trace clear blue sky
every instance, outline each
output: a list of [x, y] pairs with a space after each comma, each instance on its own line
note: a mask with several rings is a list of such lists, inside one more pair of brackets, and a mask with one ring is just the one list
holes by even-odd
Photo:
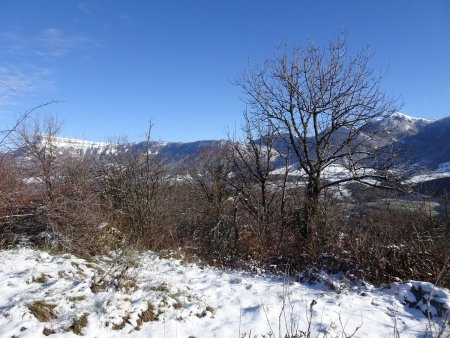
[[173, 141], [226, 138], [228, 130], [240, 125], [243, 105], [239, 98], [239, 88], [232, 85], [230, 81], [249, 65], [258, 63], [274, 54], [276, 45], [284, 41], [293, 46], [309, 39], [323, 45], [346, 29], [349, 47], [355, 51], [369, 44], [374, 52], [373, 67], [388, 71], [383, 85], [387, 92], [401, 95], [406, 104], [402, 110], [406, 114], [419, 117], [438, 118], [450, 115], [450, 1], [396, 1], [388, 0], [366, 1], [296, 1], [180, 0], [140, 1], [118, 0], [76, 1], [46, 0], [0, 0], [0, 81], [8, 84], [13, 90], [0, 85], [0, 127], [8, 126], [23, 109], [54, 99], [65, 101], [42, 110], [56, 114], [64, 122], [63, 135], [99, 140], [127, 134], [132, 141], [143, 137], [148, 119], [154, 120], [154, 138]]

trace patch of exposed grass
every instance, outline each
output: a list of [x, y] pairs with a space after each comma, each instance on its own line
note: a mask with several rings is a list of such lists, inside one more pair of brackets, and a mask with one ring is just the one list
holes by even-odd
[[209, 306], [206, 306], [205, 310], [204, 310], [201, 312], [196, 314], [196, 315], [198, 318], [202, 318], [206, 316], [207, 316], [208, 313], [211, 313], [213, 316], [215, 312], [215, 309], [212, 307], [208, 305]]
[[130, 293], [136, 291], [138, 288], [137, 282], [136, 282], [135, 278], [129, 276], [125, 276], [123, 277], [118, 279], [117, 287], [120, 291], [121, 290], [126, 293]]
[[149, 287], [149, 290], [159, 292], [169, 292], [169, 289], [166, 283], [163, 282], [158, 285], [156, 285]]
[[83, 295], [79, 295], [81, 296], [72, 296], [68, 297], [68, 300], [72, 302], [75, 302], [83, 300], [87, 297]]
[[47, 282], [50, 276], [45, 274], [41, 274], [41, 275], [33, 277], [31, 282], [38, 283], [42, 284]]
[[42, 330], [42, 334], [45, 336], [48, 336], [52, 334], [55, 334], [56, 332], [56, 330], [47, 328], [48, 327], [44, 327], [43, 332]]
[[44, 301], [38, 300], [27, 305], [28, 308], [31, 313], [41, 322], [47, 322], [53, 319], [57, 318], [57, 316], [55, 312], [54, 313], [54, 309], [57, 305], [45, 303]]
[[77, 318], [74, 318], [70, 327], [70, 328], [74, 333], [78, 335], [82, 335], [82, 330], [87, 326], [88, 322], [88, 318], [89, 314], [88, 313], [84, 313], [83, 315]]
[[178, 310], [179, 309], [183, 308], [183, 304], [176, 295], [170, 295], [170, 297], [176, 302], [172, 304], [173, 308]]
[[76, 269], [78, 274], [82, 277], [84, 278], [87, 277], [87, 276], [84, 271], [81, 267], [79, 263], [75, 262], [71, 262], [71, 265]]
[[89, 262], [88, 262], [85, 264], [87, 268], [94, 269], [96, 269], [96, 267], [93, 263]]
[[174, 259], [179, 261], [181, 266], [186, 266], [193, 263], [199, 263], [199, 258], [196, 256], [187, 252], [183, 252], [179, 250], [163, 250], [158, 253], [158, 254], [160, 258], [165, 259]]
[[122, 317], [122, 322], [118, 324], [114, 324], [112, 327], [113, 330], [119, 330], [123, 329], [126, 325], [126, 324], [130, 324], [130, 316], [128, 313], [126, 316]]
[[153, 306], [149, 302], [147, 309], [140, 314], [139, 314], [137, 322], [136, 330], [139, 330], [143, 323], [153, 321], [157, 321], [160, 314], [159, 312], [155, 310]]
[[105, 291], [106, 290], [108, 286], [108, 282], [103, 278], [105, 277], [99, 278], [97, 278], [95, 274], [91, 279], [92, 283], [91, 284], [90, 290], [91, 288], [92, 293], [96, 293]]

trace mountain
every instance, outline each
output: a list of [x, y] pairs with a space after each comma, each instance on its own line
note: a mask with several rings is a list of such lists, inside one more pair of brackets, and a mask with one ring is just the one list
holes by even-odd
[[[75, 157], [93, 156], [102, 157], [122, 151], [138, 151], [148, 147], [149, 152], [172, 163], [175, 163], [198, 156], [203, 150], [211, 148], [218, 148], [226, 142], [223, 140], [204, 140], [192, 142], [180, 142], [150, 141], [148, 144], [147, 141], [128, 143], [97, 142], [72, 138], [60, 137], [52, 136], [52, 142], [56, 149], [57, 154]], [[16, 153], [17, 157], [25, 156], [26, 152], [26, 148], [21, 148]], [[43, 144], [46, 136], [41, 136], [40, 140]]]
[[397, 112], [385, 118], [374, 121], [365, 128], [365, 131], [376, 131], [379, 138], [383, 138], [384, 142], [388, 144], [398, 141], [405, 137], [406, 137], [420, 133], [423, 128], [430, 124], [434, 122], [433, 120], [418, 118], [411, 117], [399, 112]]
[[446, 117], [426, 124], [419, 129], [416, 133], [404, 136], [398, 140], [399, 147], [404, 151], [405, 157], [409, 162], [421, 165], [431, 169], [438, 169], [439, 165], [450, 161], [450, 117]]
[[[398, 112], [388, 117], [374, 121], [363, 129], [363, 133], [370, 135], [376, 132], [376, 136], [371, 139], [378, 147], [389, 145], [397, 147], [402, 154], [402, 159], [405, 163], [421, 165], [432, 170], [438, 169], [439, 165], [450, 162], [450, 117], [445, 118], [434, 121], [420, 118], [414, 118]], [[225, 140], [203, 140], [192, 142], [176, 142], [150, 141], [149, 151], [159, 157], [166, 159], [169, 163], [176, 164], [188, 159], [195, 159], [206, 149], [218, 149], [225, 144]], [[125, 143], [120, 145], [112, 143], [96, 142], [69, 138], [55, 137], [55, 144], [60, 154], [67, 154], [71, 156], [104, 156], [108, 154], [113, 154], [121, 149], [130, 150], [137, 150], [147, 146], [146, 142]], [[281, 153], [285, 153], [286, 145], [281, 139], [274, 139], [275, 148]], [[345, 137], [346, 131], [342, 130], [333, 137], [333, 142], [338, 143], [341, 138]], [[281, 160], [274, 163], [285, 163]]]

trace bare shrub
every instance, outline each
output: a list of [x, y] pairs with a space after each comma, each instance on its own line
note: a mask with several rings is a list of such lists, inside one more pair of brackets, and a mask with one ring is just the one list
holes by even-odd
[[63, 160], [62, 156], [58, 156], [56, 138], [61, 129], [61, 125], [54, 116], [47, 116], [41, 119], [37, 117], [30, 121], [21, 125], [17, 131], [16, 143], [21, 153], [23, 159], [20, 163], [23, 171], [28, 179], [33, 181], [37, 188], [36, 191], [44, 193], [41, 197], [49, 202], [53, 202], [54, 193], [59, 177], [59, 168]]
[[100, 197], [94, 172], [95, 164], [90, 158], [67, 158], [60, 168], [60, 177], [58, 184], [53, 193], [53, 201], [42, 212], [42, 221], [51, 229], [51, 233], [54, 238], [53, 244], [62, 249], [83, 257], [105, 253], [121, 244], [119, 239], [106, 225], [105, 220], [107, 216], [105, 212], [103, 202]]
[[[31, 221], [30, 217], [30, 213], [33, 209], [32, 203], [29, 192], [24, 183], [20, 174], [20, 167], [15, 162], [15, 158], [17, 151], [17, 133], [34, 113], [41, 108], [56, 102], [55, 100], [47, 103], [33, 107], [24, 111], [16, 120], [12, 127], [0, 130], [0, 239], [0, 247], [4, 247], [16, 243], [18, 239], [16, 228], [21, 224], [25, 224]], [[7, 84], [0, 83], [0, 85], [5, 86], [10, 89]]]
[[97, 168], [99, 181], [102, 197], [105, 202], [111, 223], [116, 225], [129, 241], [144, 243], [146, 247], [156, 249], [161, 248], [162, 243], [166, 242], [171, 235], [164, 228], [164, 218], [166, 214], [165, 206], [167, 197], [166, 193], [169, 188], [169, 183], [167, 177], [167, 171], [164, 162], [151, 153], [150, 144], [150, 130], [146, 142], [137, 149], [130, 149], [125, 145], [118, 145], [114, 154], [109, 154]]
[[0, 163], [0, 248], [3, 248], [15, 243], [16, 237], [14, 230], [15, 225], [19, 222], [24, 222], [27, 216], [28, 212], [24, 209], [24, 205], [29, 204], [29, 197], [25, 188], [19, 177], [17, 167], [10, 157], [3, 157]]
[[204, 149], [194, 163], [187, 164], [190, 181], [191, 210], [195, 212], [189, 216], [194, 218], [195, 222], [189, 221], [191, 225], [190, 229], [184, 229], [183, 232], [189, 232], [193, 242], [198, 248], [198, 250], [208, 254], [204, 256], [207, 256], [214, 253], [214, 258], [220, 259], [225, 256], [232, 256], [239, 238], [239, 230], [237, 226], [236, 197], [233, 191], [226, 182], [226, 177], [231, 174], [231, 163], [227, 160], [226, 152], [230, 150], [225, 144], [219, 151], [212, 149]]
[[[325, 226], [324, 231], [318, 238], [315, 244], [314, 250], [310, 250], [311, 246], [305, 246], [308, 250], [307, 254], [312, 258], [313, 266], [327, 270], [332, 273], [341, 272], [367, 279], [376, 283], [382, 283], [412, 279], [434, 282], [445, 264], [446, 260], [450, 253], [450, 248], [445, 237], [445, 226], [437, 219], [428, 217], [425, 203], [421, 208], [409, 209], [405, 208], [379, 209], [360, 206], [342, 210], [347, 216], [336, 218], [334, 222]], [[450, 276], [447, 272], [441, 278], [442, 285], [449, 286]]]
[[91, 278], [91, 291], [94, 293], [112, 290], [119, 290], [126, 293], [130, 293], [134, 291], [138, 288], [136, 281], [136, 276], [139, 271], [135, 263], [139, 260], [136, 257], [137, 253], [136, 248], [129, 246], [128, 247], [114, 251], [106, 259], [107, 269], [99, 271]]

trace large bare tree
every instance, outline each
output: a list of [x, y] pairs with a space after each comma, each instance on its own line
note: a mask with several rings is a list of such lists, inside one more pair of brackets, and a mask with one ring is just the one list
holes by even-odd
[[[311, 218], [316, 214], [320, 195], [326, 188], [352, 181], [356, 181], [366, 185], [391, 189], [393, 156], [385, 147], [380, 147], [380, 140], [376, 140], [376, 128], [371, 127], [376, 122], [398, 110], [396, 99], [385, 94], [380, 87], [382, 76], [369, 66], [370, 56], [367, 49], [355, 54], [349, 54], [344, 37], [340, 37], [323, 49], [312, 43], [290, 50], [284, 49], [278, 56], [268, 60], [262, 65], [244, 73], [238, 78], [237, 83], [242, 89], [249, 114], [256, 120], [271, 124], [279, 137], [293, 153], [306, 182], [306, 195], [304, 209], [304, 218], [309, 228]], [[336, 165], [342, 166], [346, 174], [337, 179], [324, 179], [324, 172]]]

